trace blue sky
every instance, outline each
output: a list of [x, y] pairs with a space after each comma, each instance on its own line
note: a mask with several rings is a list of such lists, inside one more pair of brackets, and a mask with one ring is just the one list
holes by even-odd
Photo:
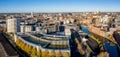
[[95, 10], [104, 11], [120, 11], [120, 0], [0, 0], [0, 13], [4, 13], [19, 12], [75, 12], [90, 11], [97, 11]]

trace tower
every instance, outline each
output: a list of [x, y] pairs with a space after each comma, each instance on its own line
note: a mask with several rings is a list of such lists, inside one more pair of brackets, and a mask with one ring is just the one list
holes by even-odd
[[11, 33], [20, 32], [20, 18], [11, 18], [7, 19], [7, 32], [13, 32]]
[[31, 12], [31, 17], [33, 17], [33, 12]]

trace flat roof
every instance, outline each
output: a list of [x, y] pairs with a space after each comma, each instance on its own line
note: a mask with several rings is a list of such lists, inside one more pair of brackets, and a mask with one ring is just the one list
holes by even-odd
[[42, 47], [47, 44], [47, 42], [37, 41], [32, 39], [28, 36], [29, 37], [22, 37], [24, 40], [32, 43], [37, 45], [41, 45]]
[[[68, 38], [64, 37], [60, 38], [58, 37], [54, 37], [54, 33], [53, 36], [51, 33], [49, 37], [49, 34], [46, 36], [43, 35], [38, 33], [34, 33], [36, 34], [30, 34], [39, 38], [42, 38], [48, 40], [56, 40], [56, 41], [63, 40], [68, 40]], [[56, 34], [55, 36], [57, 36]], [[57, 39], [58, 39], [59, 40], [57, 40]]]
[[50, 44], [52, 43], [41, 41], [37, 40], [39, 41], [33, 39], [29, 36], [25, 35], [27, 36], [23, 35], [24, 36], [20, 35], [25, 41], [35, 44], [39, 46], [39, 45], [44, 48], [51, 49], [69, 49], [68, 46], [69, 45], [60, 45], [54, 46]]
[[44, 35], [37, 33], [33, 34], [31, 34], [37, 37], [42, 37]]

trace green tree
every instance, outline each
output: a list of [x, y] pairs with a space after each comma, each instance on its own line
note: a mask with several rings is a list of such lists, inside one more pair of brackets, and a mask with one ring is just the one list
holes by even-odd
[[16, 41], [16, 45], [20, 44], [20, 42], [18, 38]]
[[14, 36], [13, 34], [12, 38], [13, 42], [15, 40]]

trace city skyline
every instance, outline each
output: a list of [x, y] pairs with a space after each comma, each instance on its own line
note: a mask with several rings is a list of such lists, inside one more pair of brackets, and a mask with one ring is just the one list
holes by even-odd
[[120, 3], [120, 0], [0, 0], [0, 13], [14, 13], [29, 12], [80, 12], [89, 11], [87, 12], [92, 11], [96, 11], [98, 10], [104, 12], [119, 12], [120, 10], [119, 5], [120, 5], [119, 1]]

